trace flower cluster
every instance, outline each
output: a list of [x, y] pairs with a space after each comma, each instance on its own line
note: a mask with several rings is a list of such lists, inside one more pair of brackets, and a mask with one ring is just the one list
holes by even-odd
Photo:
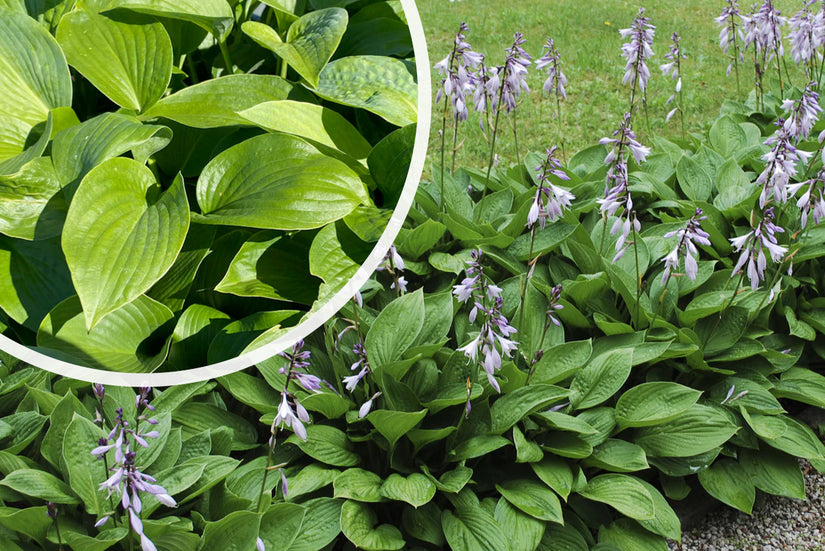
[[287, 376], [281, 395], [281, 401], [271, 427], [271, 431], [274, 445], [274, 440], [277, 428], [290, 427], [298, 437], [306, 442], [307, 436], [306, 428], [303, 423], [308, 423], [310, 419], [307, 411], [288, 390], [289, 381], [294, 380], [307, 391], [318, 392], [323, 381], [318, 377], [305, 372], [306, 368], [310, 365], [309, 361], [311, 353], [307, 350], [303, 350], [304, 342], [300, 340], [294, 344], [289, 352], [280, 352], [280, 356], [288, 360], [287, 366], [281, 367], [279, 372]]
[[781, 262], [788, 248], [778, 245], [775, 234], [785, 231], [774, 223], [773, 207], [764, 210], [763, 218], [752, 230], [741, 236], [729, 239], [731, 243], [735, 248], [736, 252], [742, 251], [732, 273], [732, 278], [747, 264], [747, 275], [751, 284], [751, 288], [755, 290], [765, 278], [764, 273], [767, 266], [767, 257], [764, 250], [767, 250], [773, 262]]
[[506, 57], [504, 66], [499, 69], [497, 77], [501, 79], [501, 101], [505, 106], [508, 114], [516, 108], [516, 100], [520, 97], [522, 90], [530, 92], [526, 81], [528, 72], [527, 69], [531, 62], [531, 56], [521, 47], [526, 41], [521, 33], [515, 33], [512, 47], [506, 50]]
[[652, 44], [656, 28], [650, 23], [650, 19], [644, 16], [645, 8], [640, 8], [638, 14], [629, 28], [619, 30], [622, 38], [629, 38], [629, 42], [622, 45], [622, 56], [626, 59], [625, 73], [623, 79], [623, 85], [629, 83], [635, 89], [637, 83], [641, 92], [646, 90], [650, 74], [646, 61], [653, 56]]
[[763, 4], [753, 13], [742, 17], [744, 25], [744, 45], [747, 50], [752, 44], [757, 55], [762, 57], [763, 61], [769, 61], [775, 57], [781, 58], [784, 54], [784, 50], [781, 27], [788, 22], [774, 6], [772, 0], [764, 0]]
[[761, 158], [767, 163], [764, 169], [755, 182], [762, 186], [759, 202], [760, 208], [764, 208], [771, 199], [779, 203], [785, 203], [790, 195], [789, 181], [796, 175], [796, 168], [797, 162], [807, 160], [812, 154], [796, 148], [793, 143], [794, 139], [786, 124], [786, 120], [779, 118], [776, 123], [777, 129], [773, 135], [766, 140], [765, 144], [771, 146], [771, 150]]
[[[664, 57], [670, 61], [659, 66], [664, 76], [670, 75], [672, 79], [677, 81], [674, 94], [670, 96], [666, 103], [668, 105], [673, 102], [681, 91], [682, 85], [682, 80], [680, 71], [681, 67], [680, 65], [681, 59], [688, 57], [681, 52], [680, 41], [680, 36], [675, 32], [671, 36], [672, 42], [669, 52]], [[666, 115], [666, 122], [670, 120], [680, 107], [675, 107]]]
[[730, 47], [732, 44], [734, 51], [727, 69], [727, 75], [729, 75], [735, 61], [744, 62], [744, 56], [739, 50], [737, 44], [737, 40], [744, 42], [744, 37], [740, 28], [743, 22], [737, 0], [727, 0], [728, 5], [724, 8], [720, 14], [715, 20], [720, 27], [719, 42], [720, 47], [727, 56]]
[[607, 181], [605, 197], [597, 200], [600, 205], [601, 212], [606, 216], [619, 216], [611, 228], [610, 234], [615, 234], [621, 231], [621, 238], [617, 240], [614, 262], [621, 258], [629, 245], [629, 236], [633, 227], [637, 232], [641, 229], [638, 221], [633, 213], [633, 204], [628, 187], [628, 171], [626, 153], [628, 149], [637, 163], [643, 162], [651, 150], [640, 144], [631, 128], [631, 113], [626, 113], [618, 130], [613, 133], [613, 138], [602, 138], [599, 142], [603, 145], [614, 145], [604, 160], [608, 166]]
[[562, 215], [564, 209], [569, 207], [575, 196], [565, 189], [555, 185], [550, 180], [551, 175], [563, 180], [569, 180], [569, 176], [562, 170], [560, 161], [555, 156], [557, 149], [555, 145], [550, 149], [546, 150], [546, 157], [542, 164], [536, 167], [537, 175], [537, 190], [527, 218], [527, 228], [533, 228], [537, 221], [543, 230], [547, 220], [553, 221]]
[[789, 20], [789, 31], [788, 38], [791, 45], [791, 57], [797, 65], [803, 64], [809, 76], [813, 78], [813, 71], [810, 65], [816, 58], [816, 52], [825, 42], [825, 14], [821, 10], [813, 13], [810, 8], [815, 4], [815, 0], [805, 0], [802, 9]]
[[561, 56], [556, 47], [553, 39], [549, 38], [543, 49], [543, 54], [535, 65], [538, 70], [547, 69], [547, 77], [543, 86], [543, 90], [550, 95], [555, 95], [566, 100], [566, 91], [567, 79], [560, 67], [561, 63]]
[[481, 316], [482, 324], [478, 335], [466, 345], [458, 349], [474, 362], [478, 360], [480, 353], [483, 358], [480, 363], [486, 374], [490, 385], [499, 393], [501, 387], [493, 375], [501, 368], [502, 356], [509, 358], [512, 351], [516, 349], [518, 343], [507, 338], [517, 331], [501, 313], [502, 304], [501, 288], [490, 282], [483, 272], [483, 268], [479, 261], [482, 255], [482, 250], [473, 250], [465, 272], [466, 276], [459, 285], [454, 285], [453, 294], [463, 303], [471, 300], [473, 304], [468, 320], [473, 323]]
[[394, 245], [391, 245], [381, 264], [376, 269], [376, 271], [382, 271], [386, 270], [393, 278], [393, 282], [390, 286], [391, 289], [396, 289], [398, 294], [401, 295], [407, 292], [407, 282], [402, 273], [405, 268], [405, 264]]
[[815, 82], [811, 82], [806, 87], [801, 96], [798, 100], [787, 99], [782, 103], [782, 107], [788, 115], [784, 122], [783, 128], [787, 133], [790, 139], [797, 143], [808, 138], [813, 127], [817, 121], [822, 110], [819, 104], [819, 97], [814, 88], [819, 86]]
[[473, 83], [470, 71], [483, 61], [483, 56], [473, 51], [464, 34], [468, 29], [467, 23], [462, 23], [455, 37], [453, 49], [449, 55], [434, 66], [444, 76], [436, 96], [436, 103], [445, 97], [449, 99], [453, 106], [453, 113], [456, 120], [466, 120], [469, 115], [465, 98], [473, 91]]
[[[160, 503], [173, 508], [178, 504], [153, 477], [140, 471], [136, 463], [137, 454], [133, 447], [135, 443], [144, 448], [150, 447], [145, 438], [156, 438], [160, 435], [155, 429], [141, 434], [137, 428], [139, 422], [144, 421], [150, 425], [157, 425], [157, 420], [149, 417], [147, 412], [156, 410], [147, 400], [151, 389], [143, 386], [139, 391], [135, 401], [137, 411], [142, 412], [136, 417], [135, 429], [124, 417], [123, 408], [117, 408], [114, 426], [106, 438], [101, 438], [91, 454], [102, 460], [110, 450], [114, 451], [115, 464], [107, 470], [113, 473], [107, 480], [100, 484], [100, 490], [106, 490], [109, 496], [115, 494], [119, 495], [122, 508], [128, 514], [130, 528], [140, 539], [142, 551], [156, 551], [155, 545], [144, 533], [140, 515], [142, 508], [141, 492], [152, 494]], [[105, 397], [105, 388], [101, 385], [95, 385], [94, 390], [95, 395], [102, 404]], [[94, 526], [99, 527], [106, 523], [115, 512], [102, 516]], [[103, 419], [98, 412], [98, 422], [102, 425]]]
[[796, 205], [801, 210], [801, 229], [806, 227], [809, 215], [813, 215], [815, 225], [819, 223], [825, 216], [825, 187], [825, 170], [820, 170], [817, 176], [804, 182], [793, 184], [789, 186], [789, 193], [794, 196], [798, 190], [802, 188], [807, 188], [797, 201]]
[[697, 208], [695, 213], [687, 222], [685, 228], [666, 233], [663, 238], [667, 239], [676, 236], [678, 240], [676, 247], [664, 258], [665, 268], [662, 279], [663, 285], [671, 275], [671, 270], [678, 269], [680, 257], [684, 256], [685, 273], [691, 280], [695, 280], [698, 272], [698, 265], [697, 258], [699, 254], [695, 244], [710, 246], [709, 234], [701, 228], [700, 222], [706, 219], [701, 209]]

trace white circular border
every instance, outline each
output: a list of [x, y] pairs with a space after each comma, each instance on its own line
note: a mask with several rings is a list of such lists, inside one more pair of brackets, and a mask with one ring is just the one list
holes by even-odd
[[414, 0], [401, 0], [413, 43], [418, 83], [418, 117], [415, 141], [410, 167], [401, 196], [384, 232], [368, 257], [346, 285], [310, 317], [283, 336], [262, 347], [232, 359], [194, 369], [154, 374], [122, 373], [80, 366], [50, 357], [16, 342], [0, 334], [0, 349], [13, 355], [23, 361], [59, 375], [85, 381], [116, 386], [146, 386], [163, 387], [202, 381], [230, 374], [267, 359], [288, 348], [311, 333], [340, 310], [363, 285], [379, 265], [397, 236], [412, 204], [425, 164], [431, 121], [431, 79], [427, 46], [422, 24]]

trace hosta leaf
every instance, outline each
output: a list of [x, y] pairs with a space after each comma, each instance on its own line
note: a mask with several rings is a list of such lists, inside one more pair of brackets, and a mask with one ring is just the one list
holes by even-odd
[[339, 8], [329, 8], [313, 11], [302, 16], [289, 27], [285, 43], [273, 29], [261, 23], [247, 22], [242, 25], [243, 31], [260, 45], [271, 50], [286, 62], [313, 87], [318, 87], [319, 76], [337, 48], [347, 27], [348, 17], [346, 10]]
[[70, 64], [113, 102], [127, 109], [142, 111], [157, 101], [165, 92], [171, 76], [173, 57], [172, 44], [166, 31], [161, 23], [137, 16], [117, 20], [81, 9], [71, 11], [62, 18], [57, 31], [57, 38]]
[[[391, 133], [382, 139], [370, 152], [367, 160], [370, 172], [383, 196], [383, 206], [388, 207], [396, 205], [404, 187], [409, 171], [415, 141], [416, 125], [410, 124]], [[433, 233], [439, 234], [436, 240], [443, 234], [444, 228], [441, 224], [429, 218], [421, 225], [411, 230], [410, 234], [415, 234], [420, 227], [430, 225], [423, 230], [432, 240]], [[407, 247], [422, 247], [421, 240], [411, 240], [407, 243]], [[422, 255], [424, 251], [412, 255], [414, 259]], [[427, 247], [423, 250], [428, 251], [431, 247]]]
[[545, 383], [554, 384], [567, 378], [574, 374], [586, 364], [592, 353], [592, 343], [589, 339], [584, 341], [571, 341], [552, 347], [545, 352], [541, 359], [534, 366], [534, 373], [532, 381], [536, 383]]
[[544, 535], [537, 551], [590, 551], [590, 547], [584, 538], [578, 530], [570, 524], [564, 525], [546, 524]]
[[341, 512], [341, 529], [344, 534], [356, 547], [369, 551], [380, 551], [401, 549], [405, 546], [405, 542], [400, 531], [394, 526], [387, 524], [378, 525], [377, 516], [370, 506], [362, 503], [347, 500], [343, 505]]
[[[146, 295], [164, 304], [177, 314], [183, 309], [185, 302], [194, 283], [194, 279], [201, 264], [209, 253], [215, 236], [215, 227], [196, 224], [191, 224], [181, 250], [173, 264], [160, 280], [154, 284]], [[220, 256], [225, 251], [219, 250], [212, 250], [213, 254]], [[243, 236], [243, 231], [237, 233]], [[218, 282], [217, 277], [213, 284]]]
[[503, 497], [518, 509], [539, 520], [550, 521], [563, 524], [562, 509], [559, 499], [554, 492], [540, 482], [526, 479], [513, 479], [495, 487]]
[[317, 463], [310, 463], [295, 475], [291, 476], [288, 481], [289, 485], [289, 494], [290, 498], [295, 498], [299, 496], [305, 495], [333, 483], [337, 478], [341, 472], [335, 469], [328, 469]]
[[385, 498], [398, 501], [404, 501], [417, 508], [429, 502], [435, 495], [436, 491], [436, 487], [425, 475], [418, 473], [413, 473], [405, 477], [393, 472], [387, 478], [380, 487], [380, 494]]
[[749, 416], [743, 408], [739, 408], [746, 420], [756, 434], [772, 447], [795, 456], [810, 459], [820, 459], [825, 457], [825, 446], [808, 426], [797, 420], [786, 415], [768, 416], [754, 414]]
[[739, 462], [744, 469], [751, 482], [759, 489], [770, 494], [799, 499], [805, 499], [805, 481], [798, 461], [795, 457], [774, 449], [764, 446], [759, 450], [742, 449], [739, 454]]
[[284, 134], [274, 133], [253, 138], [232, 147], [213, 158], [202, 172], [197, 185], [197, 200], [204, 215], [196, 220], [202, 223], [245, 226], [263, 229], [297, 230], [317, 228], [343, 217], [361, 204], [370, 204], [366, 189], [357, 175], [343, 163], [319, 152], [315, 147], [296, 137]]
[[[307, 512], [304, 506], [291, 503], [278, 503], [271, 506], [261, 518], [259, 536], [267, 549], [289, 549], [299, 534]], [[292, 483], [290, 479], [290, 492]]]
[[613, 545], [615, 549], [623, 551], [668, 551], [669, 547], [665, 538], [654, 534], [646, 530], [630, 519], [618, 519], [608, 526], [599, 529], [599, 544]]
[[313, 424], [306, 427], [308, 437], [305, 442], [295, 435], [290, 436], [287, 441], [297, 445], [303, 452], [316, 460], [329, 465], [347, 467], [356, 465], [360, 463], [360, 456], [352, 450], [353, 446], [344, 432], [331, 426]]
[[408, 534], [419, 540], [428, 542], [440, 548], [445, 542], [443, 532], [441, 526], [441, 510], [433, 503], [429, 503], [419, 508], [408, 507], [403, 510], [402, 517], [402, 523], [405, 530]]
[[584, 409], [600, 404], [615, 394], [625, 382], [630, 374], [632, 363], [633, 350], [629, 348], [623, 348], [606, 353], [594, 359], [577, 373], [570, 387], [570, 395], [571, 403], [578, 409]]
[[774, 395], [781, 398], [788, 398], [822, 408], [825, 408], [825, 377], [815, 372], [808, 369], [797, 367], [793, 367], [782, 374], [780, 380], [771, 391]]
[[681, 541], [681, 524], [679, 518], [671, 507], [669, 503], [659, 490], [649, 483], [643, 480], [639, 479], [639, 481], [648, 491], [653, 499], [655, 512], [655, 518], [651, 520], [639, 520], [638, 523], [650, 531], [673, 540]]
[[510, 538], [509, 542], [511, 551], [535, 551], [539, 544], [545, 531], [545, 523], [521, 511], [513, 506], [505, 499], [499, 499], [494, 512], [494, 517], [502, 529]]
[[6, 140], [9, 125], [17, 125], [22, 131], [22, 139], [26, 137], [30, 128], [46, 119], [50, 110], [62, 106], [70, 106], [72, 102], [72, 83], [64, 55], [55, 39], [36, 21], [24, 14], [12, 12], [5, 8], [0, 8], [0, 72], [4, 76], [0, 82], [0, 120], [4, 129], [0, 134], [0, 160], [10, 157], [22, 151], [22, 142], [18, 151], [8, 151]]
[[74, 294], [70, 275], [57, 238], [34, 242], [0, 236], [0, 306], [13, 320], [36, 332], [44, 316], [61, 301]]
[[710, 176], [704, 169], [694, 158], [684, 155], [679, 161], [676, 168], [676, 173], [680, 188], [689, 199], [696, 201], [705, 201], [709, 198], [713, 188], [713, 183]]
[[334, 497], [347, 499], [364, 502], [379, 502], [384, 500], [380, 490], [383, 482], [381, 478], [373, 472], [358, 468], [349, 468], [338, 474], [333, 483], [334, 493]]
[[294, 86], [283, 78], [273, 75], [239, 74], [219, 77], [183, 89], [163, 98], [141, 115], [140, 119], [166, 118], [187, 126], [204, 129], [243, 124], [249, 124], [239, 113], [261, 103], [288, 99], [294, 92]]
[[[132, 117], [119, 113], [104, 113], [58, 133], [53, 142], [52, 153], [54, 166], [62, 186], [71, 186], [72, 194], [75, 187], [86, 174], [102, 162], [138, 148], [150, 154], [165, 147], [171, 139], [172, 133], [168, 127], [142, 124]], [[139, 160], [137, 155], [132, 154]]]
[[189, 225], [189, 209], [183, 182], [179, 176], [167, 191], [162, 192], [149, 169], [131, 159], [117, 158], [105, 162], [91, 171], [80, 184], [68, 212], [62, 244], [77, 292], [83, 307], [87, 328], [91, 329], [108, 313], [134, 300], [149, 289], [171, 266], [182, 247]]
[[507, 537], [492, 515], [477, 505], [458, 507], [455, 512], [447, 510], [443, 511], [441, 519], [442, 527], [445, 537], [452, 550], [457, 551], [508, 551], [510, 548]]
[[306, 501], [302, 505], [306, 506], [306, 516], [297, 537], [287, 551], [315, 551], [322, 549], [335, 539], [341, 531], [341, 516], [343, 501], [336, 499], [322, 497]]
[[566, 461], [560, 458], [552, 456], [548, 456], [539, 462], [529, 464], [537, 476], [564, 499], [566, 500], [572, 490], [574, 479], [570, 464]]
[[52, 112], [49, 112], [47, 122], [39, 124], [28, 132], [26, 136], [20, 136], [26, 140], [23, 145], [25, 149], [15, 156], [4, 161], [0, 161], [0, 176], [8, 176], [18, 172], [26, 165], [32, 161], [40, 158], [46, 149], [51, 137], [53, 125], [53, 119]]
[[293, 326], [301, 312], [294, 310], [285, 310], [283, 311], [270, 311], [258, 312], [236, 321], [230, 323], [222, 328], [212, 341], [207, 352], [207, 360], [209, 364], [233, 358], [264, 344], [269, 341], [262, 340], [269, 336], [277, 336], [282, 329], [280, 325]]
[[173, 333], [169, 357], [167, 361], [168, 365], [177, 366], [184, 369], [208, 364], [207, 353], [210, 344], [216, 335], [227, 325], [232, 321], [228, 315], [210, 307], [199, 304], [193, 304], [180, 315]]
[[79, 500], [67, 484], [53, 475], [41, 470], [31, 469], [20, 469], [12, 472], [0, 480], [0, 486], [4, 486], [27, 496], [60, 504], [78, 504]]
[[204, 528], [201, 543], [201, 549], [214, 549], [218, 548], [227, 551], [245, 551], [252, 548], [255, 544], [258, 536], [260, 518], [256, 513], [249, 511], [235, 511], [215, 522], [207, 522]]
[[541, 384], [533, 384], [528, 386], [524, 386], [502, 396], [495, 401], [491, 408], [491, 416], [493, 423], [491, 430], [492, 434], [502, 434], [519, 421], [531, 413], [555, 403], [566, 397], [569, 392], [565, 389], [553, 385]]
[[106, 476], [105, 467], [101, 468], [101, 461], [91, 454], [88, 443], [104, 436], [103, 431], [91, 421], [75, 413], [71, 421], [66, 428], [62, 443], [62, 455], [71, 488], [82, 500], [86, 511], [90, 514], [96, 515], [108, 510], [109, 506], [105, 493], [100, 491], [99, 486], [102, 476]]
[[74, 295], [57, 305], [42, 322], [37, 335], [37, 344], [41, 352], [74, 363], [110, 371], [150, 373], [162, 365], [168, 350], [168, 343], [154, 341], [155, 332], [173, 317], [172, 312], [160, 303], [143, 296], [111, 313], [91, 330], [87, 330], [79, 299]]
[[115, 3], [116, 7], [156, 16], [185, 21], [193, 23], [210, 32], [219, 40], [224, 40], [231, 30], [234, 23], [234, 17], [230, 3], [224, 0], [126, 0]]
[[609, 471], [621, 473], [631, 472], [643, 470], [649, 468], [644, 450], [638, 445], [619, 439], [608, 439], [603, 443], [595, 447], [591, 456], [587, 460], [587, 464]]
[[716, 120], [713, 124], [708, 134], [709, 140], [711, 145], [718, 153], [724, 157], [738, 156], [747, 148], [748, 142], [748, 138], [741, 126], [729, 115], [724, 115]]
[[633, 441], [644, 448], [648, 456], [669, 457], [687, 457], [703, 453], [721, 445], [736, 433], [738, 429], [727, 416], [711, 407], [698, 404], [694, 404], [677, 418], [668, 422], [638, 430]]
[[[216, 287], [216, 291], [240, 296], [261, 297], [294, 302], [310, 305], [318, 297], [317, 289], [321, 282], [310, 274], [309, 257], [310, 243], [306, 234], [290, 236], [270, 230], [265, 230], [255, 234], [245, 243], [232, 261], [226, 274]], [[284, 270], [283, 266], [289, 266], [290, 270]]]
[[291, 134], [337, 149], [357, 159], [366, 159], [372, 147], [353, 125], [337, 112], [323, 106], [289, 100], [264, 102], [239, 112], [239, 116], [248, 121], [267, 130]]
[[395, 58], [380, 56], [352, 56], [336, 60], [328, 64], [321, 73], [315, 93], [321, 97], [333, 102], [373, 112], [396, 126], [405, 126], [417, 122], [417, 87], [411, 67], [404, 62]]
[[376, 429], [380, 433], [385, 437], [391, 446], [394, 446], [397, 441], [404, 435], [420, 423], [426, 415], [427, 409], [416, 412], [407, 412], [387, 410], [375, 410], [369, 413], [366, 418]]
[[360, 266], [344, 250], [338, 235], [335, 225], [331, 224], [322, 229], [316, 236], [310, 248], [309, 258], [310, 266], [310, 272], [324, 281], [319, 292], [319, 302], [324, 302], [336, 292], [352, 278]]
[[699, 482], [710, 495], [716, 499], [747, 514], [751, 514], [755, 499], [755, 487], [747, 472], [735, 461], [725, 458], [716, 462], [708, 468], [703, 470], [698, 473]]
[[[379, 368], [400, 359], [405, 351], [414, 343], [424, 323], [425, 314], [423, 292], [419, 290], [405, 295], [394, 300], [381, 311], [372, 324], [367, 334], [365, 341], [366, 349], [370, 355], [370, 362], [373, 368]], [[402, 326], [406, 329], [403, 332], [397, 329]]]
[[27, 164], [17, 173], [8, 178], [0, 177], [0, 232], [9, 236], [30, 240], [41, 240], [50, 238], [60, 234], [68, 207], [63, 194], [59, 193], [60, 185], [50, 157], [41, 157]]
[[633, 387], [624, 393], [617, 402], [615, 414], [617, 423], [623, 427], [637, 427], [655, 425], [673, 419], [696, 403], [702, 392], [673, 382], [650, 382]]
[[588, 499], [610, 505], [623, 514], [637, 520], [652, 520], [655, 516], [655, 508], [653, 498], [642, 483], [636, 478], [621, 474], [603, 474], [591, 479], [585, 488], [577, 492]]

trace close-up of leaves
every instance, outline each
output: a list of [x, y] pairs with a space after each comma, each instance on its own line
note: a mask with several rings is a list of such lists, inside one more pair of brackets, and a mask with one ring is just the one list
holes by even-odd
[[395, 207], [407, 177], [417, 121], [417, 83], [411, 35], [400, 1], [247, 1], [68, 0], [57, 2], [0, 2], [0, 326], [6, 336], [47, 355], [77, 365], [121, 372], [145, 373], [182, 370], [228, 360], [273, 340], [327, 302], [354, 274], [377, 243]]

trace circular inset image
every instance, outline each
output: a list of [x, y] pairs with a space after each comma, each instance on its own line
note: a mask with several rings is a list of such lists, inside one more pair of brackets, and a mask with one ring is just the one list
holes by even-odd
[[0, 8], [0, 57], [7, 67], [0, 82], [0, 310], [0, 348], [24, 361], [65, 376], [108, 384], [165, 386], [222, 376], [274, 355], [317, 328], [358, 291], [383, 258], [408, 212], [423, 168], [430, 117], [430, 71], [421, 24], [413, 1], [271, 0], [238, 4], [222, 1], [180, 4], [156, 0], [107, 0], [78, 4], [72, 11], [50, 10], [39, 22], [23, 9]]

